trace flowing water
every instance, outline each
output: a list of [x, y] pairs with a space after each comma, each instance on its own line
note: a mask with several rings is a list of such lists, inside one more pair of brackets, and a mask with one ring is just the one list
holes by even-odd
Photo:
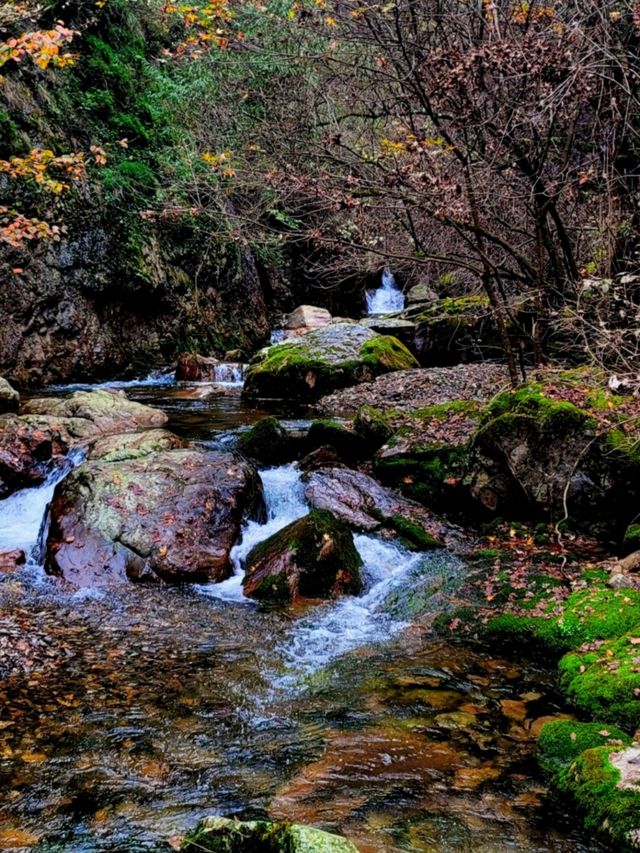
[[381, 280], [381, 286], [375, 290], [367, 291], [366, 296], [366, 304], [367, 314], [371, 316], [383, 315], [404, 310], [405, 298], [396, 283], [393, 275], [389, 270], [385, 270], [382, 275]]
[[[232, 554], [236, 575], [224, 584], [186, 588], [134, 586], [93, 594], [68, 593], [40, 570], [38, 543], [43, 515], [62, 468], [53, 472], [45, 485], [0, 502], [0, 545], [33, 549], [30, 566], [0, 578], [0, 830], [0, 850], [30, 849], [42, 853], [161, 853], [206, 814], [292, 819], [345, 833], [365, 852], [424, 851], [430, 853], [584, 853], [598, 849], [550, 807], [534, 762], [536, 720], [557, 711], [551, 678], [545, 670], [434, 636], [426, 624], [413, 620], [416, 598], [435, 609], [452, 594], [465, 567], [445, 552], [418, 555], [371, 535], [355, 536], [367, 573], [365, 593], [302, 612], [260, 608], [241, 597], [242, 562], [253, 545], [307, 512], [298, 469], [286, 466], [261, 471], [269, 513], [265, 524], [249, 522]], [[264, 414], [246, 406], [236, 394], [205, 386], [179, 386], [159, 380], [127, 387], [129, 395], [168, 410], [173, 429], [208, 446], [229, 445], [234, 431]]]

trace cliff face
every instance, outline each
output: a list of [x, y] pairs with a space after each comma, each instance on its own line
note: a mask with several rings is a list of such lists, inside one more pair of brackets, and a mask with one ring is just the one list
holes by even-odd
[[[0, 160], [29, 156], [34, 149], [49, 149], [57, 155], [83, 151], [88, 166], [85, 179], [62, 194], [46, 193], [31, 175], [16, 177], [0, 169], [0, 207], [61, 226], [60, 240], [28, 240], [20, 250], [0, 240], [0, 371], [21, 386], [143, 372], [155, 365], [171, 362], [178, 351], [190, 348], [220, 356], [235, 348], [249, 353], [264, 342], [268, 333], [266, 296], [249, 243], [231, 223], [234, 213], [222, 190], [209, 196], [215, 201], [202, 211], [194, 204], [190, 173], [175, 151], [198, 149], [191, 137], [197, 117], [181, 113], [179, 72], [157, 61], [172, 34], [158, 25], [159, 4], [112, 0], [98, 12], [95, 3], [64, 1], [48, 9], [49, 18], [36, 21], [38, 27], [49, 27], [58, 15], [79, 32], [72, 45], [77, 57], [71, 68], [41, 70], [32, 62], [6, 63], [0, 85]], [[97, 147], [105, 153], [106, 163], [97, 166], [89, 152]], [[14, 34], [0, 23], [0, 40]], [[29, 21], [16, 23], [19, 30], [35, 24]]]
[[60, 243], [43, 244], [19, 260], [24, 266], [15, 269], [5, 262], [0, 279], [0, 364], [3, 373], [22, 386], [144, 372], [151, 367], [171, 362], [179, 350], [192, 349], [220, 354], [238, 348], [248, 353], [263, 343], [268, 333], [267, 308], [256, 265], [249, 249], [240, 243], [221, 243], [211, 260], [200, 258], [196, 246], [183, 243], [184, 233], [167, 233], [165, 229], [149, 229], [135, 250], [124, 251], [118, 243], [119, 231], [105, 221], [83, 229], [77, 224]]

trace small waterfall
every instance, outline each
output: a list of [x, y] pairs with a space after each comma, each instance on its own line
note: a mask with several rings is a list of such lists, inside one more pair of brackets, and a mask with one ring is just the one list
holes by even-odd
[[366, 304], [367, 314], [371, 316], [378, 316], [403, 310], [405, 303], [405, 298], [396, 283], [393, 274], [386, 268], [382, 274], [381, 285], [378, 289], [366, 292]]
[[0, 551], [24, 550], [29, 562], [40, 563], [42, 558], [41, 549], [42, 541], [45, 534], [48, 510], [56, 485], [75, 467], [84, 460], [84, 451], [76, 449], [71, 451], [62, 464], [52, 470], [44, 483], [37, 487], [23, 489], [0, 501]]
[[[365, 592], [361, 597], [346, 596], [337, 601], [316, 606], [295, 622], [283, 653], [285, 670], [278, 680], [285, 687], [298, 683], [301, 676], [308, 675], [351, 649], [390, 638], [405, 626], [405, 622], [388, 612], [385, 599], [406, 581], [408, 575], [418, 570], [430, 557], [422, 553], [413, 553], [395, 542], [387, 542], [373, 535], [356, 534], [353, 541], [363, 561]], [[251, 520], [245, 525], [240, 543], [231, 552], [234, 569], [234, 576], [223, 583], [198, 586], [199, 591], [211, 597], [236, 602], [251, 604], [243, 595], [242, 586], [245, 559], [252, 548], [292, 522], [308, 513], [310, 509], [304, 497], [300, 472], [294, 464], [261, 471], [268, 516], [264, 525]]]
[[242, 386], [244, 379], [245, 365], [240, 363], [221, 363], [214, 365], [214, 377], [212, 381], [216, 384], [234, 386]]

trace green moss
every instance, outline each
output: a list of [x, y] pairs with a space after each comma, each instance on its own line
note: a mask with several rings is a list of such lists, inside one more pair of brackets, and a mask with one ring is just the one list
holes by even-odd
[[263, 418], [246, 431], [238, 435], [237, 444], [239, 451], [248, 457], [256, 460], [266, 465], [276, 465], [291, 461], [297, 457], [301, 448], [296, 440], [289, 436], [287, 432], [278, 419], [272, 416]]
[[467, 400], [457, 400], [414, 410], [409, 413], [409, 417], [415, 419], [424, 421], [435, 420], [443, 421], [448, 419], [453, 416], [462, 415], [468, 416], [470, 420], [479, 420], [482, 411], [484, 407], [475, 401]]
[[391, 525], [401, 537], [421, 551], [431, 550], [442, 547], [442, 543], [430, 534], [419, 524], [405, 517], [396, 515], [387, 519], [386, 523]]
[[578, 756], [566, 774], [565, 788], [572, 796], [578, 807], [584, 815], [586, 828], [602, 834], [615, 844], [617, 851], [637, 849], [637, 841], [640, 830], [640, 791], [633, 789], [624, 789], [619, 787], [620, 771], [610, 763], [610, 755], [619, 750], [615, 747], [606, 746], [587, 749]]
[[614, 746], [621, 747], [630, 745], [632, 738], [618, 727], [594, 722], [589, 723], [572, 720], [557, 720], [543, 725], [538, 741], [540, 766], [548, 773], [553, 784], [562, 790], [566, 790], [567, 773], [573, 761], [585, 750], [605, 746]]
[[600, 583], [572, 593], [563, 604], [561, 613], [557, 614], [557, 603], [553, 596], [553, 587], [559, 583], [550, 578], [538, 577], [531, 581], [538, 586], [538, 590], [521, 591], [521, 597], [515, 603], [519, 610], [538, 608], [541, 602], [548, 601], [549, 616], [518, 613], [506, 613], [490, 619], [482, 633], [487, 638], [524, 646], [534, 644], [547, 653], [556, 654], [568, 651], [584, 643], [616, 638], [640, 622], [640, 593], [633, 590], [613, 590]]
[[560, 662], [561, 683], [570, 701], [580, 709], [599, 719], [617, 724], [630, 731], [640, 725], [640, 642], [640, 624], [637, 631], [633, 631], [622, 637], [597, 646], [597, 648], [583, 651], [578, 650], [565, 655]]
[[186, 837], [181, 848], [182, 853], [312, 853], [357, 853], [356, 849], [347, 839], [309, 827], [285, 822], [272, 823], [265, 821], [241, 822], [218, 817], [205, 819], [194, 832]]
[[371, 453], [378, 449], [390, 439], [393, 434], [393, 429], [391, 423], [391, 416], [380, 411], [372, 406], [366, 405], [360, 407], [354, 420], [354, 429], [357, 434], [361, 436], [366, 446]]
[[381, 335], [363, 344], [360, 350], [360, 356], [363, 362], [371, 367], [377, 372], [381, 372], [380, 367], [390, 371], [411, 369], [419, 367], [419, 363], [403, 343], [394, 337]]
[[322, 446], [329, 446], [333, 448], [340, 458], [348, 462], [355, 462], [365, 457], [367, 452], [366, 444], [360, 435], [349, 429], [339, 422], [327, 419], [318, 419], [313, 421], [309, 429], [306, 440], [306, 450], [310, 452]]
[[457, 497], [456, 483], [462, 476], [466, 462], [466, 446], [455, 447], [450, 445], [434, 443], [423, 447], [411, 447], [406, 454], [374, 457], [374, 473], [386, 483], [397, 486], [406, 496], [428, 505], [446, 506], [455, 504]]
[[418, 321], [425, 322], [437, 322], [449, 320], [457, 324], [464, 323], [475, 323], [479, 316], [486, 315], [491, 307], [488, 297], [481, 295], [472, 295], [461, 297], [446, 297], [431, 304], [417, 317]]
[[483, 425], [491, 425], [495, 430], [495, 422], [502, 417], [515, 416], [525, 416], [533, 419], [537, 422], [541, 439], [545, 436], [555, 437], [577, 430], [595, 428], [597, 423], [593, 416], [569, 402], [549, 399], [544, 394], [544, 390], [541, 385], [532, 384], [517, 390], [504, 392], [497, 397], [487, 406], [482, 415], [481, 421]]

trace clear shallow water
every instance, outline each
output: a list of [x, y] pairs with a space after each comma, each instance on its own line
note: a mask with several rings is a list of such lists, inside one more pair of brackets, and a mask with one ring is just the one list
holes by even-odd
[[[251, 546], [307, 511], [296, 469], [287, 467], [262, 472], [270, 510], [266, 525], [248, 525], [234, 555], [238, 578], [214, 588], [129, 587], [95, 595], [71, 595], [33, 568], [0, 578], [0, 790], [0, 850], [32, 849], [41, 853], [167, 851], [167, 842], [191, 828], [201, 816], [212, 813], [296, 819], [346, 833], [364, 853], [382, 851], [587, 853], [597, 848], [551, 811], [535, 768], [532, 721], [557, 710], [548, 673], [431, 636], [427, 626], [411, 624], [411, 592], [444, 576], [455, 591], [455, 578], [464, 568], [443, 552], [423, 558], [367, 535], [355, 539], [367, 569], [365, 595], [302, 612], [268, 610], [238, 600], [242, 561]], [[172, 426], [184, 435], [215, 443], [233, 427], [250, 422], [260, 414], [225, 394], [185, 399], [183, 387], [148, 385], [129, 389], [131, 396], [171, 409]], [[33, 536], [37, 512], [47, 501], [51, 483], [13, 513], [19, 537]], [[7, 502], [0, 504], [0, 530], [7, 531]]]

